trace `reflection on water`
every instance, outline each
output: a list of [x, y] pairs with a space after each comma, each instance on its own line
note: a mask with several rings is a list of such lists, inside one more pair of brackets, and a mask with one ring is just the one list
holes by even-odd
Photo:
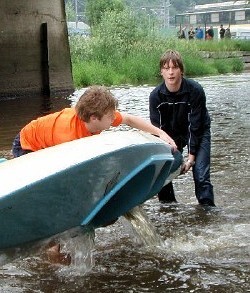
[[[143, 204], [143, 208], [159, 236], [166, 243], [156, 249], [150, 249], [133, 240], [133, 236], [124, 225], [122, 217], [113, 225], [95, 230], [95, 244], [93, 254], [94, 266], [83, 275], [72, 273], [59, 275], [57, 267], [42, 260], [39, 255], [13, 261], [0, 269], [0, 284], [2, 292], [139, 292], [235, 292], [244, 293], [250, 291], [249, 279], [250, 271], [250, 231], [249, 210], [250, 206], [249, 187], [249, 150], [250, 108], [249, 104], [250, 90], [250, 73], [200, 78], [199, 82], [203, 85], [207, 95], [207, 105], [212, 117], [212, 169], [211, 177], [214, 186], [217, 208], [207, 211], [198, 206], [194, 194], [194, 189], [191, 173], [180, 176], [174, 182], [178, 204], [160, 204], [155, 197]], [[12, 101], [8, 103], [0, 101], [0, 153], [9, 150], [14, 135], [25, 121], [39, 113], [41, 106], [22, 105]], [[113, 92], [119, 100], [120, 109], [148, 118], [148, 96], [153, 87], [144, 86], [140, 87], [114, 88]], [[78, 91], [67, 101], [59, 102], [58, 108], [63, 107], [64, 103], [74, 103], [84, 89]], [[31, 114], [31, 109], [35, 109]]]
[[42, 116], [55, 111], [58, 111], [66, 107], [69, 107], [71, 103], [68, 99], [64, 98], [51, 98], [44, 96], [39, 97], [25, 97], [14, 99], [0, 100], [0, 151], [7, 150], [11, 149], [12, 142], [14, 138], [23, 126], [32, 120], [40, 116]]

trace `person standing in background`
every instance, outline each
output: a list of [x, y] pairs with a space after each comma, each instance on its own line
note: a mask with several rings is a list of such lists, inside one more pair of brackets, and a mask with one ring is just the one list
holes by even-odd
[[184, 28], [180, 29], [180, 31], [178, 31], [178, 38], [181, 39], [186, 39], [186, 34], [185, 33], [186, 27], [182, 27]]
[[225, 31], [225, 36], [224, 34], [225, 39], [231, 39], [231, 35], [230, 28], [229, 26]]
[[213, 40], [214, 36], [214, 31], [212, 26], [210, 26], [210, 27], [207, 31], [206, 35], [206, 39], [211, 40]]
[[201, 40], [204, 38], [204, 34], [203, 30], [199, 25], [196, 31], [196, 39]]
[[189, 40], [193, 40], [195, 37], [195, 32], [192, 26], [191, 26], [189, 31], [188, 32], [188, 38]]
[[221, 24], [219, 33], [220, 37], [220, 39], [223, 39], [225, 35], [225, 27], [224, 29], [223, 24]]

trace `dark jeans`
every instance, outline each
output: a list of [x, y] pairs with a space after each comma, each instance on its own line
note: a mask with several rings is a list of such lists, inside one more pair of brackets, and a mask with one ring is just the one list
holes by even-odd
[[12, 149], [12, 153], [14, 157], [18, 157], [26, 154], [32, 152], [31, 150], [26, 150], [22, 149], [20, 141], [20, 133], [18, 133], [13, 142]]
[[[197, 152], [195, 160], [195, 164], [192, 169], [193, 173], [193, 177], [195, 185], [195, 191], [196, 197], [199, 203], [203, 203], [204, 201], [208, 200], [214, 204], [214, 199], [213, 186], [210, 181], [210, 160], [211, 140], [210, 129], [205, 131], [205, 132], [201, 140], [199, 148]], [[160, 201], [166, 201], [170, 202], [172, 201], [176, 201], [172, 182], [167, 185], [163, 187], [161, 191], [157, 194]]]

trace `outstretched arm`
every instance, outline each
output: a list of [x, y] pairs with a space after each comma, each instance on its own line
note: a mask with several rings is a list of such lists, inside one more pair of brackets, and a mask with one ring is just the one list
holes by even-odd
[[149, 122], [145, 121], [143, 118], [129, 114], [125, 113], [121, 113], [122, 117], [122, 123], [134, 128], [147, 132], [151, 133], [151, 134], [159, 136], [159, 138], [163, 140], [167, 143], [170, 144], [174, 152], [175, 151], [177, 150], [177, 147], [174, 141], [167, 133], [160, 129], [161, 128], [156, 127]]

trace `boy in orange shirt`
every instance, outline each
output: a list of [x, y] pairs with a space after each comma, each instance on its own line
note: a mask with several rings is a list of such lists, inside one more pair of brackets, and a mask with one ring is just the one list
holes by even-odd
[[[15, 158], [26, 154], [35, 151], [85, 137], [98, 134], [112, 126], [116, 127], [121, 124], [125, 124], [129, 126], [158, 136], [172, 147], [173, 151], [176, 151], [177, 147], [173, 139], [162, 130], [141, 118], [133, 115], [117, 111], [118, 102], [112, 94], [106, 87], [100, 86], [92, 86], [86, 90], [77, 103], [75, 107], [71, 108], [66, 108], [60, 111], [44, 116], [32, 121], [24, 127], [16, 137], [14, 141], [12, 151]], [[53, 263], [59, 263], [67, 265], [71, 264], [71, 258], [69, 254], [62, 253], [60, 250], [60, 244], [51, 242], [46, 251], [49, 261]]]
[[16, 137], [14, 141], [12, 151], [15, 158], [28, 153], [53, 146], [66, 142], [85, 137], [101, 133], [104, 130], [108, 129], [112, 126], [116, 127], [122, 124], [145, 131], [158, 136], [167, 143], [170, 144], [174, 151], [178, 148], [177, 147], [173, 139], [160, 129], [154, 126], [150, 123], [139, 117], [129, 114], [117, 111], [118, 102], [109, 90], [103, 86], [93, 86], [88, 88], [80, 98], [74, 108], [66, 108], [60, 111], [44, 116], [32, 121], [24, 127]]

